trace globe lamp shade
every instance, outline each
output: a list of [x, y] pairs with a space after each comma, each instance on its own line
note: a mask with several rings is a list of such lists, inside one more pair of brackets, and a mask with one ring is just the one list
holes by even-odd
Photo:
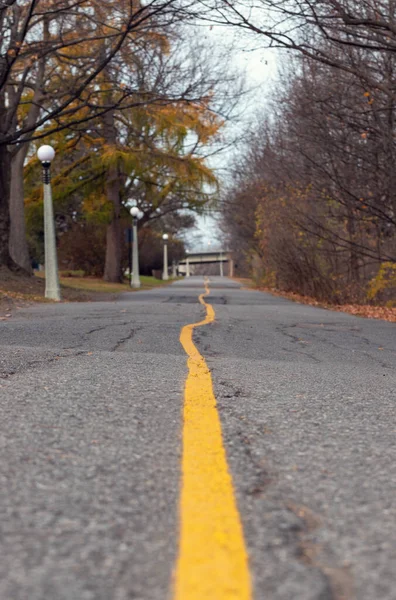
[[51, 146], [47, 145], [42, 145], [39, 149], [37, 153], [38, 159], [43, 163], [51, 163], [53, 160], [55, 156], [55, 151]]

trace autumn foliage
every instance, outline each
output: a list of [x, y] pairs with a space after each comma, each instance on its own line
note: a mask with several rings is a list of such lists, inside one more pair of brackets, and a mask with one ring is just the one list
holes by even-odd
[[[168, 216], [181, 211], [199, 211], [213, 198], [217, 190], [216, 178], [205, 160], [206, 152], [219, 141], [223, 120], [219, 116], [222, 96], [227, 97], [225, 87], [233, 83], [233, 75], [224, 76], [213, 58], [213, 50], [196, 39], [191, 44], [182, 26], [195, 16], [195, 11], [175, 0], [152, 0], [146, 3], [124, 0], [9, 0], [0, 6], [0, 265], [30, 270], [30, 252], [42, 243], [30, 227], [40, 211], [41, 194], [39, 169], [35, 155], [38, 146], [44, 142], [54, 145], [58, 155], [54, 164], [55, 205], [58, 234], [63, 234], [76, 221], [98, 222], [107, 224], [104, 275], [109, 282], [122, 280], [122, 221], [133, 200], [145, 214], [141, 225], [148, 228], [151, 221], [162, 219], [164, 229], [169, 225]], [[24, 199], [28, 207], [27, 232], [24, 211]]]

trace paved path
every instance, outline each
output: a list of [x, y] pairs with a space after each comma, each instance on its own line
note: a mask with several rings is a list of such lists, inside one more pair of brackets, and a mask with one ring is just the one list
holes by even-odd
[[[257, 292], [242, 289], [234, 282], [211, 277], [209, 302], [215, 311], [215, 321], [194, 329], [189, 367], [179, 337], [183, 327], [203, 320], [210, 310], [197, 301], [204, 290], [203, 278], [191, 278], [166, 288], [126, 295], [114, 303], [42, 305], [21, 310], [10, 321], [0, 323], [0, 600], [196, 600], [193, 592], [179, 592], [182, 575], [194, 591], [191, 538], [195, 519], [188, 525], [188, 467], [186, 448], [187, 377], [201, 383], [192, 387], [206, 397], [212, 384], [193, 368], [210, 370], [217, 407], [210, 405], [209, 427], [219, 415], [222, 429], [220, 441], [224, 454], [222, 488], [235, 510], [230, 528], [243, 566], [244, 550], [249, 557], [247, 571], [238, 571], [244, 583], [236, 590], [227, 549], [223, 568], [216, 568], [219, 594], [205, 595], [210, 600], [253, 598], [257, 600], [396, 600], [396, 515], [395, 388], [396, 325], [305, 306]], [[218, 556], [222, 548], [231, 548], [224, 527], [210, 539], [198, 535], [201, 555]], [[199, 484], [199, 473], [212, 477], [203, 463], [213, 448], [195, 451], [193, 486]], [[217, 484], [208, 483], [208, 499], [217, 491]], [[201, 434], [204, 444], [212, 437], [205, 426]], [[201, 518], [215, 514], [208, 509]]]

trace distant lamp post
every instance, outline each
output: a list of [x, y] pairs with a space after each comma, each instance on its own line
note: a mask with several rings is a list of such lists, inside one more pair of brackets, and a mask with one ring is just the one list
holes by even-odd
[[45, 257], [45, 297], [57, 301], [61, 300], [59, 280], [55, 228], [52, 196], [50, 167], [55, 155], [55, 151], [50, 145], [43, 145], [38, 150], [37, 154], [38, 158], [42, 164], [43, 170], [44, 206], [44, 235]]
[[137, 226], [139, 217], [141, 219], [141, 213], [137, 206], [133, 206], [130, 211], [132, 217], [133, 233], [133, 239], [132, 262], [132, 268], [131, 287], [136, 288], [140, 288], [141, 284], [140, 282], [139, 269], [138, 243], [138, 230]]
[[222, 277], [224, 276], [223, 269], [223, 253], [224, 252], [220, 251], [220, 277]]
[[186, 249], [186, 255], [187, 253], [186, 260], [186, 277], [190, 277], [190, 264], [189, 259], [188, 252]]
[[168, 270], [168, 240], [169, 236], [165, 233], [162, 237], [164, 242], [164, 246], [163, 267], [163, 277], [162, 275], [163, 280], [167, 280], [169, 279]]

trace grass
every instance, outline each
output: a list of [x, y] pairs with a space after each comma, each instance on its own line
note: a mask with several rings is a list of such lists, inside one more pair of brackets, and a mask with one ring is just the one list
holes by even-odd
[[[115, 300], [120, 293], [131, 292], [138, 291], [130, 287], [129, 280], [125, 279], [124, 283], [112, 283], [106, 282], [99, 278], [89, 277], [84, 277], [82, 272], [69, 272], [61, 273], [60, 280], [62, 300], [70, 302], [87, 301], [100, 301]], [[21, 307], [32, 302], [51, 302], [44, 298], [45, 286], [44, 272], [37, 273], [33, 278], [13, 273], [5, 269], [0, 269], [0, 319], [3, 319], [2, 315], [10, 312], [13, 307]], [[147, 276], [141, 276], [141, 290], [148, 290], [171, 283], [171, 281], [165, 281]]]
[[[82, 276], [82, 272], [75, 272], [77, 273], [68, 272], [64, 275], [61, 271], [60, 276], [60, 284], [62, 288], [66, 288], [88, 292], [99, 293], [117, 294], [125, 292], [134, 292], [138, 291], [130, 286], [129, 279], [125, 279], [123, 283], [113, 283], [107, 282], [100, 278], [94, 277], [86, 277]], [[140, 276], [141, 284], [140, 290], [149, 289], [169, 284], [171, 281], [165, 281], [149, 276]], [[39, 272], [34, 275], [40, 279], [44, 279], [44, 272]]]
[[[66, 287], [94, 292], [104, 292], [113, 293], [132, 292], [137, 290], [130, 287], [129, 280], [126, 279], [124, 283], [109, 283], [100, 278], [88, 277], [64, 277], [60, 276], [60, 282], [63, 287]], [[151, 289], [158, 286], [165, 285], [170, 282], [164, 281], [147, 276], [140, 276], [141, 284], [141, 289]]]

